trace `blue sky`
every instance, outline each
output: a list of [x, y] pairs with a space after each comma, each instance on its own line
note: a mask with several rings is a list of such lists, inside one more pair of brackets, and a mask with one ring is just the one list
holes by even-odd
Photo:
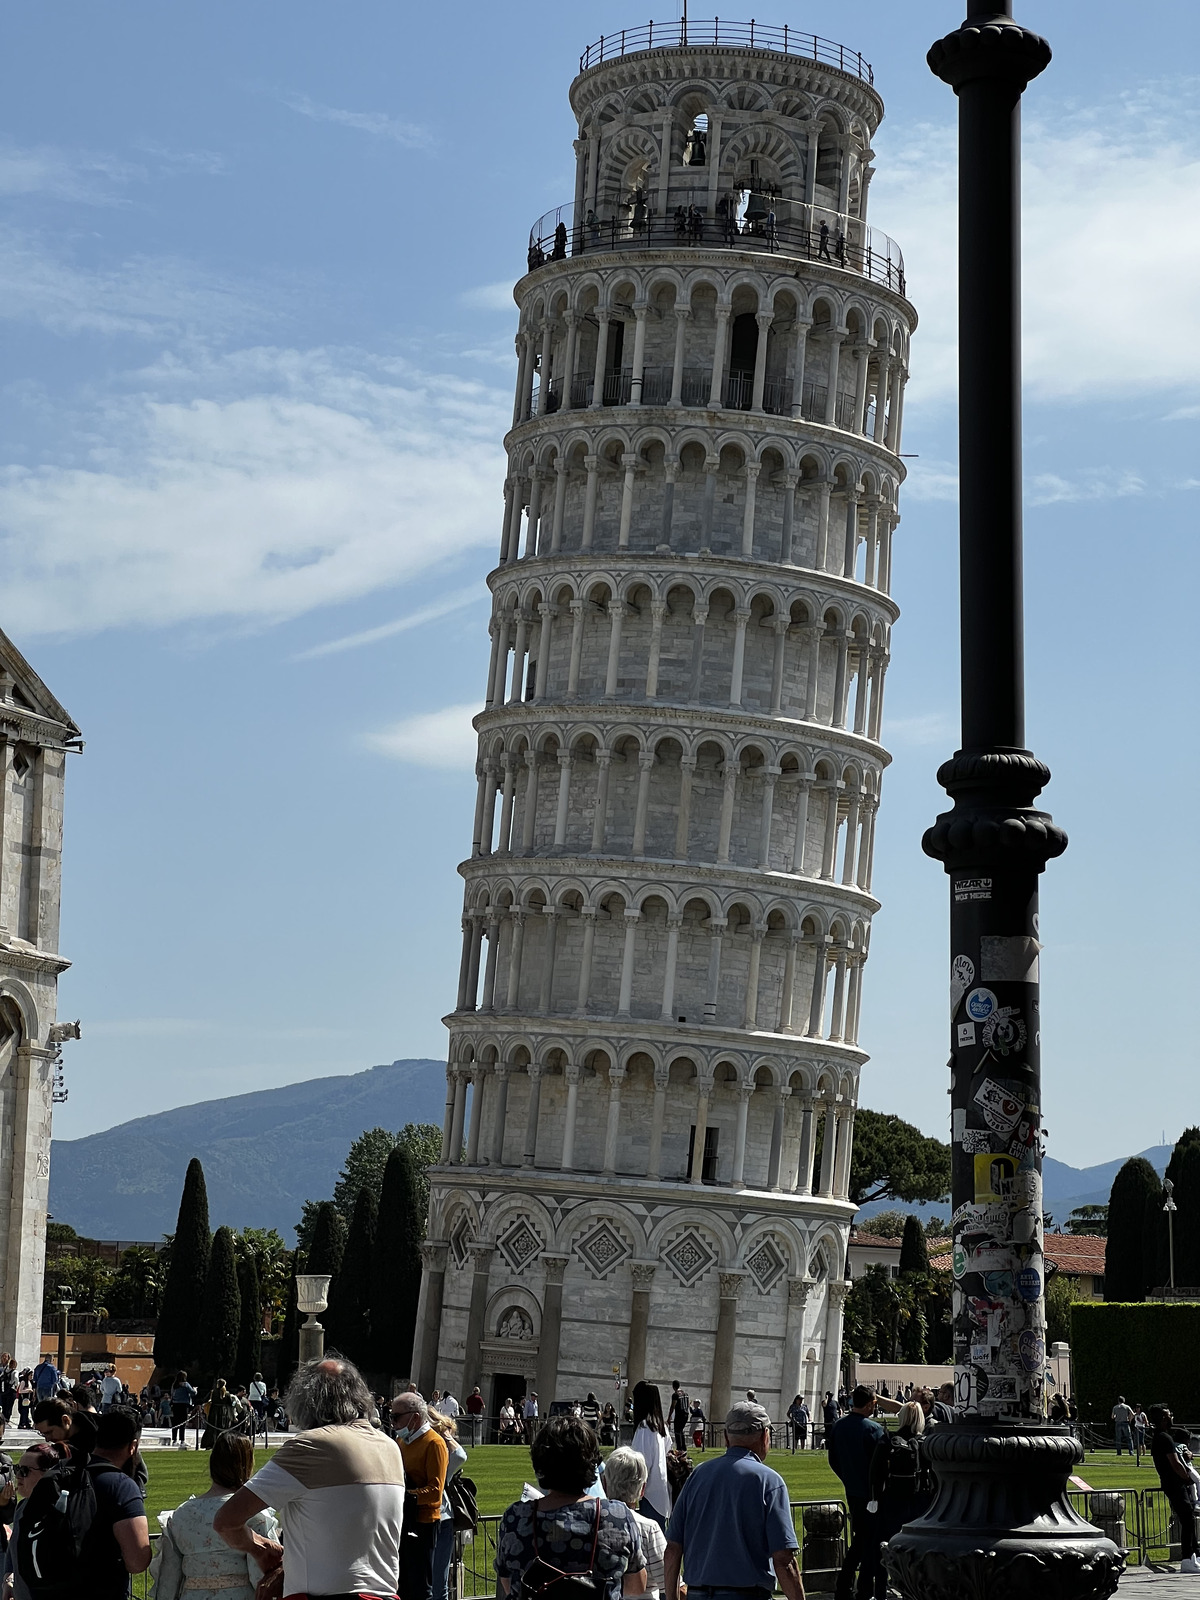
[[[69, 770], [61, 1015], [83, 1018], [55, 1131], [69, 1137], [172, 1105], [407, 1056], [440, 1055], [457, 973], [460, 895], [455, 866], [469, 844], [473, 795], [470, 711], [480, 701], [486, 663], [484, 576], [497, 546], [515, 316], [510, 294], [531, 220], [573, 192], [569, 83], [584, 44], [642, 18], [598, 3], [461, 4], [448, 13], [372, 0], [62, 4], [7, 16], [0, 109], [0, 622], [79, 720], [89, 744]], [[1045, 1098], [1050, 1154], [1079, 1165], [1139, 1149], [1195, 1120], [1195, 689], [1190, 617], [1200, 470], [1200, 169], [1195, 10], [1169, 0], [1143, 7], [1025, 0], [1020, 18], [1050, 36], [1056, 61], [1026, 97], [1026, 452], [1030, 741], [1056, 774], [1046, 799], [1072, 844], [1043, 882]], [[962, 15], [954, 3], [823, 2], [762, 15], [862, 49], [886, 102], [870, 218], [901, 242], [920, 319], [905, 416], [912, 470], [894, 557], [899, 604], [884, 724], [895, 762], [886, 780], [876, 855], [877, 918], [863, 1006], [864, 1102], [942, 1132], [946, 1117], [946, 889], [918, 840], [944, 802], [933, 773], [956, 743], [953, 96], [925, 68], [926, 47]]]

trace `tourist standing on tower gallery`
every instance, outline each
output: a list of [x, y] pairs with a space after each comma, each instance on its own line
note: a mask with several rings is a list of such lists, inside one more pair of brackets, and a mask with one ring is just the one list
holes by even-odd
[[645, 1492], [638, 1509], [643, 1515], [652, 1517], [664, 1529], [671, 1510], [670, 1490], [667, 1475], [667, 1431], [658, 1387], [642, 1381], [635, 1385], [633, 1393], [633, 1410], [635, 1429], [631, 1443], [633, 1449], [642, 1455], [647, 1467]]
[[805, 1600], [797, 1559], [798, 1543], [791, 1515], [788, 1489], [782, 1477], [764, 1464], [770, 1447], [771, 1415], [756, 1402], [740, 1401], [732, 1406], [725, 1419], [726, 1454], [699, 1466], [686, 1480], [676, 1501], [667, 1530], [667, 1545], [664, 1560], [664, 1600], [679, 1600], [681, 1567], [689, 1600], [769, 1600], [777, 1584], [787, 1600]]

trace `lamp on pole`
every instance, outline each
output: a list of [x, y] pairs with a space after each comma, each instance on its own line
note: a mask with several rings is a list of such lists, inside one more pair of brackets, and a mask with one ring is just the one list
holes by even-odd
[[1175, 1288], [1175, 1279], [1173, 1237], [1173, 1219], [1177, 1209], [1177, 1205], [1173, 1199], [1174, 1182], [1165, 1178], [1163, 1186], [1166, 1198], [1162, 1209], [1167, 1216], [1168, 1224], [1169, 1259], [1169, 1289], [1173, 1292]]
[[65, 1372], [69, 1313], [75, 1303], [70, 1286], [59, 1285], [59, 1318], [57, 1366], [60, 1373]]
[[327, 1307], [327, 1298], [332, 1274], [298, 1274], [296, 1278], [297, 1290], [297, 1310], [306, 1316], [308, 1320], [299, 1328], [299, 1358], [302, 1363], [313, 1360], [318, 1360], [323, 1356], [325, 1330], [317, 1318]]
[[1112, 1595], [1125, 1564], [1120, 1550], [1069, 1506], [1066, 1483], [1083, 1450], [1066, 1428], [1045, 1422], [1045, 1266], [1042, 1217], [1038, 879], [1047, 862], [1066, 850], [1066, 835], [1034, 803], [1050, 772], [1025, 746], [1022, 581], [1020, 323], [1020, 99], [1025, 88], [1051, 61], [1047, 41], [1013, 22], [1011, 0], [968, 0], [966, 22], [928, 51], [929, 67], [957, 94], [959, 111], [959, 347], [961, 748], [937, 773], [954, 804], [924, 835], [923, 846], [950, 877], [953, 1334], [957, 1419], [932, 1433], [927, 1447], [938, 1489], [930, 1511], [889, 1541], [884, 1561], [904, 1600], [963, 1594], [978, 1600], [1074, 1600]]

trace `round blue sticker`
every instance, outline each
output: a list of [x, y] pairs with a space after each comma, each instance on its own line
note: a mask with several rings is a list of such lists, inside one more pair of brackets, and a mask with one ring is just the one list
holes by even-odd
[[1037, 1269], [1029, 1266], [1020, 1271], [1018, 1278], [1018, 1289], [1022, 1299], [1032, 1302], [1039, 1298], [1041, 1291], [1041, 1276]]
[[974, 1021], [983, 1021], [990, 1017], [997, 1007], [997, 999], [994, 993], [989, 989], [981, 987], [973, 990], [968, 996], [966, 1002], [966, 1008], [969, 1015]]

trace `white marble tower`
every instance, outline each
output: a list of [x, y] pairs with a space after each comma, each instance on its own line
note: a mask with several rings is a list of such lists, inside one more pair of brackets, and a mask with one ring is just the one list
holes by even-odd
[[434, 1169], [415, 1370], [422, 1386], [482, 1387], [490, 1409], [528, 1383], [541, 1398], [613, 1397], [612, 1373], [683, 1383], [715, 1417], [748, 1385], [772, 1408], [836, 1385], [845, 1284], [850, 1149], [859, 1075], [858, 1019], [872, 914], [872, 846], [882, 773], [881, 706], [895, 606], [889, 596], [912, 308], [897, 247], [866, 224], [872, 137], [884, 109], [861, 56], [807, 34], [721, 22], [641, 26], [591, 47], [569, 92], [578, 123], [576, 200], [534, 225], [527, 274], [517, 284], [519, 363], [499, 564], [493, 572], [492, 664], [479, 729], [477, 825], [466, 881], [459, 1001], [451, 1016], [444, 1160]]
[[22, 1366], [35, 1364], [40, 1351], [46, 1224], [55, 1074], [62, 1040], [77, 1033], [75, 1026], [55, 1024], [57, 977], [70, 964], [58, 954], [64, 778], [67, 753], [83, 748], [79, 728], [4, 634], [0, 632], [0, 1349], [14, 1354]]

